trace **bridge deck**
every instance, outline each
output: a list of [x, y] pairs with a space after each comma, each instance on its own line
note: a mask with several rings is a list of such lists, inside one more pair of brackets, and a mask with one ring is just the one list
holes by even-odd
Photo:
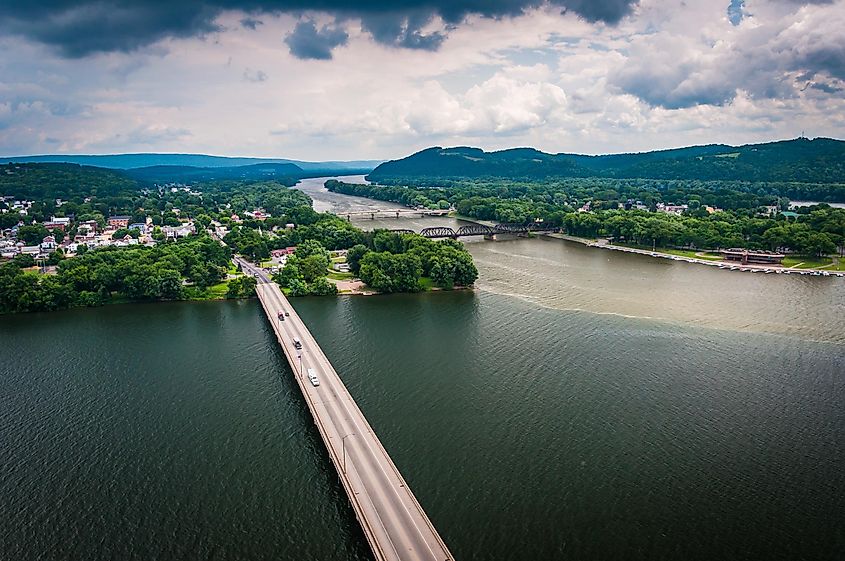
[[426, 216], [447, 216], [451, 210], [413, 209], [374, 209], [365, 211], [339, 211], [335, 214], [342, 217], [391, 217], [415, 215]]
[[[327, 358], [302, 321], [277, 286], [260, 271], [240, 260], [243, 270], [260, 276], [256, 291], [292, 369], [358, 519], [377, 560], [454, 560], [451, 554]], [[314, 387], [308, 380], [308, 369], [314, 369], [321, 385]], [[303, 345], [301, 350], [295, 350], [292, 339], [297, 336]], [[291, 314], [282, 321], [277, 318], [280, 311]]]

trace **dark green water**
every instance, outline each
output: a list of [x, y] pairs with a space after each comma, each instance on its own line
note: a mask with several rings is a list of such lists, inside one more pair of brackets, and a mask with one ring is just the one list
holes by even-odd
[[45, 560], [150, 560], [369, 559], [369, 553], [319, 439], [256, 301], [249, 302], [110, 306], [99, 309], [0, 318], [0, 522], [0, 558], [4, 561]]
[[[799, 337], [704, 327], [553, 308], [484, 289], [470, 292], [364, 298], [300, 299], [295, 303], [457, 559], [690, 560], [733, 559], [838, 559], [845, 547], [845, 346], [835, 341], [818, 342]], [[0, 317], [0, 559], [129, 559], [300, 560], [367, 559], [370, 554], [257, 302], [117, 306], [52, 314]]]

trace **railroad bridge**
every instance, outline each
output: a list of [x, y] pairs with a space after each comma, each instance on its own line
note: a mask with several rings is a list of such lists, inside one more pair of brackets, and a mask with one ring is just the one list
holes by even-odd
[[[525, 234], [531, 232], [554, 232], [559, 231], [559, 227], [541, 223], [513, 224], [504, 223], [493, 226], [476, 223], [463, 226], [456, 230], [450, 227], [431, 227], [422, 229], [419, 233], [422, 236], [428, 238], [449, 238], [456, 239], [460, 237], [471, 236], [483, 236], [488, 239], [494, 239], [497, 234]], [[415, 233], [411, 230], [405, 229], [396, 229], [390, 231], [402, 234], [409, 233]]]

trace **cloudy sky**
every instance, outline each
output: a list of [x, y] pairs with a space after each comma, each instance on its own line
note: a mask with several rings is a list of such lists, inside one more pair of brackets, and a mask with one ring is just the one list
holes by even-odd
[[169, 0], [0, 0], [0, 155], [55, 153], [183, 152], [325, 160], [400, 157], [429, 146], [473, 145], [488, 149], [530, 145], [549, 152], [608, 153], [718, 142], [735, 144], [796, 137], [801, 134], [845, 138], [845, 0], [362, 0]]

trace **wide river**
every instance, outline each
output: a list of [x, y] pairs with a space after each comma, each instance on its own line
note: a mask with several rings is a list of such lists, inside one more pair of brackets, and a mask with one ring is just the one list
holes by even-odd
[[[845, 285], [844, 279], [745, 274], [595, 249], [549, 238], [467, 242], [481, 273], [476, 290], [413, 295], [297, 299], [293, 303], [323, 347], [448, 545], [458, 560], [585, 560], [840, 559], [845, 547]], [[71, 559], [347, 560], [370, 559], [368, 548], [269, 326], [256, 301], [133, 305], [0, 317], [0, 561]], [[323, 192], [321, 179], [302, 182], [318, 210], [394, 206]], [[361, 227], [417, 228], [455, 222], [448, 218], [361, 220]]]

